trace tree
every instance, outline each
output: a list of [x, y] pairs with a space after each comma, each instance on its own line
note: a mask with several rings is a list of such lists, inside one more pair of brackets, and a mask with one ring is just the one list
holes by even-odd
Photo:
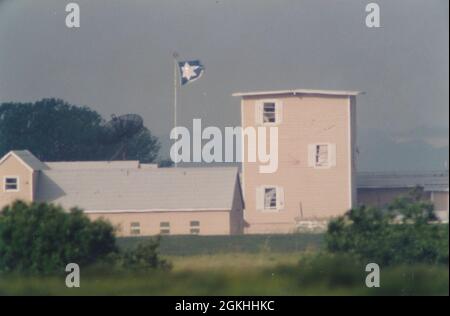
[[369, 262], [374, 262], [382, 265], [420, 263], [439, 263], [448, 264], [449, 246], [448, 247], [449, 229], [448, 224], [442, 224], [436, 223], [432, 204], [422, 198], [422, 190], [416, 189], [408, 195], [398, 198], [385, 209], [381, 209], [363, 206], [350, 210], [344, 215], [330, 222], [326, 236], [327, 249], [332, 252], [353, 254]]
[[91, 221], [78, 209], [73, 209], [67, 212], [60, 207], [42, 203], [33, 203], [29, 204], [18, 201], [9, 206], [5, 207], [0, 214], [0, 272], [8, 272], [12, 271], [43, 274], [63, 272], [67, 263], [76, 263], [81, 267], [91, 264], [102, 258], [117, 251], [114, 234], [114, 229], [111, 224], [102, 220]]
[[[42, 161], [72, 161], [95, 160], [108, 160], [117, 151], [119, 144], [106, 145], [101, 142], [101, 137], [103, 130], [102, 124], [104, 121], [98, 113], [85, 106], [81, 107], [71, 105], [59, 99], [43, 99], [34, 103], [4, 103], [0, 105], [0, 157], [12, 149], [28, 149]], [[156, 159], [160, 146], [156, 137], [152, 136], [151, 132], [147, 128], [130, 140], [127, 149], [127, 159], [136, 160], [143, 162], [151, 162]]]

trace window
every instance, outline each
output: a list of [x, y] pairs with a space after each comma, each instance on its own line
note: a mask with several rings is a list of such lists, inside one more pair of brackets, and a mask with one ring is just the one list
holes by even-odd
[[255, 103], [256, 107], [255, 112], [256, 125], [275, 125], [281, 122], [282, 103], [278, 100], [260, 100]]
[[170, 233], [170, 222], [160, 222], [160, 234], [165, 235], [171, 234]]
[[325, 143], [318, 144], [313, 144], [309, 145], [308, 156], [309, 154], [308, 161], [308, 166], [316, 168], [328, 168], [332, 167], [336, 165], [336, 148], [335, 144]]
[[200, 222], [198, 221], [190, 221], [190, 233], [193, 234], [198, 235], [200, 232]]
[[8, 176], [4, 178], [4, 191], [7, 192], [15, 192], [19, 190], [19, 178], [15, 176]]
[[315, 165], [318, 167], [328, 167], [329, 165], [329, 157], [328, 150], [329, 152], [328, 146], [327, 144], [324, 144], [320, 145], [316, 145], [315, 151], [316, 149], [315, 158]]
[[265, 186], [257, 187], [256, 192], [256, 206], [257, 210], [266, 211], [278, 211], [284, 208], [284, 192], [283, 187], [270, 185]]
[[198, 228], [191, 228], [190, 231], [191, 234], [194, 235], [198, 235], [200, 233], [200, 229]]
[[276, 114], [275, 112], [276, 106], [274, 102], [266, 102], [264, 103], [263, 104], [263, 123], [275, 123], [276, 121]]
[[277, 201], [276, 188], [274, 187], [266, 187], [264, 190], [264, 209], [276, 209], [277, 205]]
[[130, 225], [130, 234], [133, 235], [140, 235], [140, 223], [138, 222], [131, 222]]

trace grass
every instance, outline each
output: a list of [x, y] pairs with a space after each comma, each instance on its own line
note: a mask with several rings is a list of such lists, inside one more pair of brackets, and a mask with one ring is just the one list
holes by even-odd
[[[164, 255], [175, 255], [183, 256], [202, 255], [224, 253], [250, 253], [269, 252], [284, 253], [299, 252], [307, 250], [317, 250], [321, 248], [323, 244], [323, 234], [313, 234], [301, 233], [303, 234], [269, 235], [242, 235], [220, 236], [161, 236], [160, 253]], [[116, 239], [120, 248], [125, 249], [135, 247], [139, 242], [151, 237], [124, 237]]]
[[[430, 265], [421, 265], [381, 267], [381, 288], [366, 288], [365, 283], [366, 274], [365, 266], [350, 258], [330, 255], [323, 252], [323, 234], [299, 234], [294, 235], [201, 236], [162, 236], [160, 251], [161, 256], [172, 264], [172, 271], [119, 272], [103, 267], [81, 268], [81, 287], [69, 289], [65, 285], [65, 275], [46, 277], [29, 277], [17, 275], [0, 276], [0, 295], [179, 295], [183, 296], [226, 295], [272, 296], [281, 295], [449, 295], [449, 275], [448, 266]], [[119, 238], [118, 243], [121, 249], [133, 248], [146, 237], [134, 238]]]
[[[209, 255], [179, 256], [168, 255], [163, 256], [173, 262], [173, 268], [171, 272], [151, 271], [136, 273], [123, 273], [113, 272], [103, 269], [81, 269], [81, 288], [65, 288], [65, 275], [49, 277], [0, 276], [0, 295], [180, 295], [184, 296], [197, 295], [272, 295], [448, 295], [449, 276], [447, 266], [429, 266], [421, 265], [381, 268], [381, 288], [367, 288], [364, 281], [366, 274], [363, 267], [348, 259], [328, 256], [318, 257], [308, 252], [280, 253], [262, 251], [258, 253], [225, 253]], [[298, 262], [303, 258], [308, 260]]]
[[211, 255], [177, 256], [167, 255], [162, 257], [166, 259], [172, 263], [174, 272], [193, 271], [201, 272], [202, 271], [209, 272], [232, 271], [247, 271], [269, 269], [273, 269], [279, 266], [295, 266], [301, 257], [306, 254], [303, 252], [281, 253], [262, 252], [257, 253], [222, 253]]

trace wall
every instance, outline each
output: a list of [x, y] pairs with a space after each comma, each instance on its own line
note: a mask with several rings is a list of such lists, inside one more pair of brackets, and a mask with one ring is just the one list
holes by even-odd
[[135, 213], [131, 212], [115, 213], [86, 213], [90, 219], [94, 220], [102, 217], [108, 220], [118, 228], [117, 236], [130, 236], [130, 222], [140, 222], [140, 236], [151, 235], [156, 235], [160, 233], [160, 222], [170, 222], [170, 235], [185, 234], [190, 234], [190, 221], [200, 221], [200, 235], [226, 235], [230, 234], [230, 211], [193, 211], [185, 212], [168, 211], [164, 212], [143, 212]]
[[[18, 199], [26, 201], [31, 201], [33, 196], [32, 194], [34, 177], [33, 172], [24, 165], [19, 159], [12, 155], [10, 155], [3, 162], [0, 166], [0, 208], [5, 206]], [[19, 192], [4, 192], [4, 176], [19, 176]]]
[[[351, 139], [355, 132], [351, 129], [355, 105], [351, 106], [350, 97], [301, 95], [302, 96], [268, 96], [260, 99], [277, 99], [283, 102], [282, 123], [278, 126], [279, 132], [279, 163], [278, 172], [271, 174], [260, 174], [258, 168], [258, 163], [243, 163], [243, 183], [246, 206], [245, 211], [245, 220], [251, 225], [245, 229], [247, 233], [286, 233], [295, 231], [298, 222], [315, 220], [320, 221], [342, 214], [350, 208], [355, 201], [354, 192], [354, 165], [351, 161], [354, 148]], [[278, 185], [284, 187], [285, 203], [283, 210], [276, 212], [265, 212], [256, 210], [256, 187], [262, 185]], [[308, 166], [308, 144], [321, 142], [332, 143], [336, 144], [336, 166], [328, 169], [316, 169]], [[247, 97], [242, 100], [242, 127], [255, 126], [255, 101], [261, 98]]]
[[[402, 195], [406, 195], [412, 190], [409, 188], [358, 188], [358, 205], [363, 205], [377, 207], [384, 207], [394, 201], [394, 199]], [[424, 192], [424, 198], [431, 201], [431, 192]]]
[[436, 213], [439, 219], [445, 222], [449, 222], [449, 194], [448, 190], [447, 192], [435, 191], [437, 192], [432, 192], [431, 198], [434, 204]]

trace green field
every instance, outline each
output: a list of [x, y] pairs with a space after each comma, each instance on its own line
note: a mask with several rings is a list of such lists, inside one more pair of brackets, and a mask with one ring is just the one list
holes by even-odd
[[101, 268], [82, 271], [80, 288], [67, 289], [64, 284], [65, 276], [55, 277], [32, 277], [16, 276], [0, 277], [0, 295], [180, 295], [184, 296], [199, 295], [345, 295], [448, 295], [448, 266], [425, 266], [421, 265], [397, 267], [381, 269], [381, 288], [367, 288], [364, 283], [365, 277], [364, 267], [344, 260], [319, 260], [311, 266], [298, 265], [300, 258], [312, 255], [307, 252], [277, 253], [264, 251], [257, 253], [237, 253], [185, 256], [165, 255], [173, 264], [172, 272], [154, 271], [139, 273], [113, 273]]
[[[433, 266], [421, 265], [381, 268], [381, 288], [366, 288], [365, 283], [366, 273], [363, 266], [349, 259], [331, 256], [317, 257], [317, 253], [323, 253], [323, 235], [308, 234], [294, 235], [216, 236], [164, 236], [161, 241], [161, 256], [172, 264], [171, 271], [123, 272], [111, 271], [106, 267], [81, 268], [81, 287], [70, 289], [65, 287], [65, 275], [49, 277], [0, 276], [0, 295], [180, 295], [184, 296], [197, 295], [448, 295], [449, 278], [448, 266]], [[118, 241], [121, 248], [134, 248], [143, 238], [123, 238]], [[308, 258], [313, 258], [309, 264]]]

